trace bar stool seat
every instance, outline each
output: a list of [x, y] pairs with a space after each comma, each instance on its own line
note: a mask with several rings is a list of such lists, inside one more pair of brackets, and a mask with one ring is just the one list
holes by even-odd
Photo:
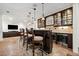
[[21, 34], [21, 35], [26, 36], [28, 34], [24, 33], [26, 34], [22, 33]]
[[23, 33], [19, 33], [22, 35], [23, 35]]
[[42, 41], [43, 39], [43, 37], [39, 36], [35, 36], [34, 39], [34, 41]]
[[32, 37], [32, 34], [28, 34], [28, 37]]

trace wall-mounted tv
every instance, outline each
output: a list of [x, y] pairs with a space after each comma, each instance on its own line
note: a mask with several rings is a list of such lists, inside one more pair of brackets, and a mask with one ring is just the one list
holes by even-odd
[[19, 29], [18, 28], [18, 25], [8, 25], [8, 29], [15, 30]]

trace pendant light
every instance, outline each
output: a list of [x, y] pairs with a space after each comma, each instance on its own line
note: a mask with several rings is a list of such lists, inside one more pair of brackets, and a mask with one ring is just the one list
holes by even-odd
[[36, 21], [36, 13], [35, 15], [36, 8], [33, 8], [34, 12], [34, 21]]
[[44, 15], [44, 3], [42, 3], [42, 20], [45, 20]]

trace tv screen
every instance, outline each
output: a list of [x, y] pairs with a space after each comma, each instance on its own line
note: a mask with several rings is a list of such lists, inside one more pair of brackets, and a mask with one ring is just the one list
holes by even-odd
[[8, 25], [8, 29], [18, 29], [18, 25]]

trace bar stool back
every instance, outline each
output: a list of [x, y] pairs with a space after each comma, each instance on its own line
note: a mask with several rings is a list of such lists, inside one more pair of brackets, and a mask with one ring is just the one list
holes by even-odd
[[33, 51], [32, 49], [33, 55], [34, 57], [35, 53], [35, 47], [36, 45], [34, 44], [40, 44], [42, 46], [40, 47], [39, 45], [39, 47], [41, 51], [43, 56], [43, 49], [42, 51], [43, 47], [43, 37], [39, 36], [35, 36], [33, 28], [31, 28], [32, 34], [32, 43]]

